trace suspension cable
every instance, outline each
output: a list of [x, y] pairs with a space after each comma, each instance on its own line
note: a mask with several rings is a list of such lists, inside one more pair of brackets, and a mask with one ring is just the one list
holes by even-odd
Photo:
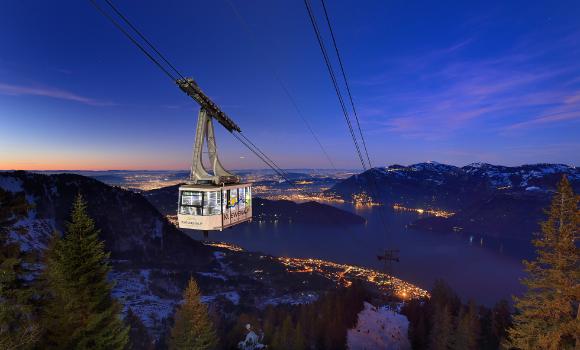
[[[342, 95], [338, 86], [335, 75], [322, 39], [321, 34], [319, 29], [309, 0], [304, 0], [309, 17], [312, 24], [326, 65], [334, 85], [335, 90], [344, 113], [358, 154], [363, 167], [363, 171], [367, 171], [365, 164], [364, 158], [363, 158], [355, 135], [343, 101]], [[361, 138], [363, 143], [369, 166], [369, 171], [373, 169], [358, 118], [344, 69], [330, 22], [323, 0], [322, 1], [326, 19], [331, 33], [332, 39], [339, 62], [345, 84], [347, 88], [353, 110], [355, 115]], [[378, 194], [380, 193], [373, 174], [368, 174], [370, 191], [372, 195], [379, 200]], [[388, 231], [382, 210], [379, 209], [379, 216], [386, 238], [388, 235]]]
[[89, 0], [98, 11], [106, 18], [120, 31], [136, 46], [140, 49], [143, 54], [144, 54], [166, 74], [173, 82], [177, 79], [166, 69], [134, 38], [130, 34], [112, 17], [106, 12], [97, 4], [95, 0]]
[[367, 168], [363, 157], [355, 134], [344, 101], [336, 78], [331, 64], [315, 18], [312, 10], [311, 5], [309, 0], [304, 0], [310, 19], [312, 25], [326, 65], [342, 110], [346, 121], [358, 155], [364, 170], [368, 169]]
[[113, 4], [110, 0], [104, 0], [122, 20], [142, 39], [161, 59], [179, 76], [183, 79], [185, 79], [185, 77], [167, 60], [145, 36], [125, 17]]
[[353, 99], [348, 81], [339, 51], [329, 17], [324, 0], [321, 0], [322, 5], [331, 36], [333, 44], [338, 60], [343, 79], [344, 80], [347, 91], [353, 111], [359, 132], [364, 148], [369, 166], [372, 170], [372, 164], [369, 155], [365, 140], [359, 120], [358, 115]]
[[[270, 70], [275, 79], [279, 84], [295, 110], [297, 114], [302, 120], [313, 137], [326, 158], [331, 166], [336, 171], [338, 171], [333, 161], [309, 122], [304, 115], [298, 105], [295, 98], [291, 93], [287, 85], [282, 78], [272, 61], [271, 57], [264, 54], [257, 55], [262, 58]], [[259, 45], [255, 34], [233, 2], [232, 0], [227, 0], [228, 3], [239, 23], [244, 30], [251, 39], [256, 50], [259, 50]]]
[[234, 137], [238, 139], [242, 143], [253, 153], [267, 165], [277, 174], [281, 177], [288, 181], [289, 181], [284, 170], [283, 170], [260, 149], [241, 133], [233, 133]]
[[[97, 4], [96, 0], [89, 0], [98, 11], [106, 18], [133, 43], [148, 58], [174, 82], [178, 80], [142, 45], [116, 20], [113, 17]], [[280, 176], [290, 182], [283, 170], [260, 149], [244, 135], [240, 134], [242, 138], [232, 132], [233, 135], [245, 146], [269, 167], [273, 170]], [[115, 7], [110, 0], [104, 0], [113, 10], [150, 48], [174, 71], [183, 79], [183, 75], [173, 66], [148, 39]]]
[[251, 145], [252, 145], [254, 149], [255, 149], [266, 159], [272, 164], [273, 164], [276, 169], [281, 172], [285, 174], [285, 171], [283, 170], [269, 157], [257, 146], [248, 138], [244, 135], [245, 134], [240, 133], [241, 137], [245, 140]]

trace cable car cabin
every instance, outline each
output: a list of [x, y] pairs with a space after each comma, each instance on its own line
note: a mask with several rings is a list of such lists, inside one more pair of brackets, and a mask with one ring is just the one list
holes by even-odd
[[219, 186], [208, 184], [192, 184], [184, 185], [179, 188], [178, 217], [179, 228], [199, 230], [207, 231], [212, 230], [220, 230], [252, 219], [251, 184], [245, 183]]

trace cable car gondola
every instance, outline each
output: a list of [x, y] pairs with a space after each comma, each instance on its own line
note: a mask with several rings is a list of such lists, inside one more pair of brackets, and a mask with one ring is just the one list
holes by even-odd
[[[212, 118], [216, 118], [229, 132], [240, 131], [239, 127], [206, 96], [191, 78], [176, 80], [181, 89], [200, 103], [201, 107], [198, 118], [190, 177], [188, 183], [183, 185], [179, 188], [178, 207], [178, 227], [184, 229], [202, 230], [206, 236], [208, 231], [220, 230], [251, 220], [252, 216], [252, 195], [251, 183], [241, 183], [239, 177], [227, 171], [219, 162]], [[202, 160], [204, 142], [207, 143], [208, 156], [212, 168], [210, 173], [205, 169]]]

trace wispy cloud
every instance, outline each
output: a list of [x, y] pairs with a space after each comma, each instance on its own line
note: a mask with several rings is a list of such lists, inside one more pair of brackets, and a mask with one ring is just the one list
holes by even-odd
[[474, 40], [468, 39], [421, 57], [421, 61], [414, 60], [390, 68], [388, 72], [370, 78], [360, 84], [383, 92], [365, 100], [361, 113], [366, 123], [372, 124], [374, 132], [392, 132], [411, 137], [432, 138], [444, 138], [467, 127], [481, 127], [484, 119], [486, 128], [503, 131], [519, 130], [580, 119], [580, 90], [574, 87], [580, 74], [580, 63], [545, 60], [547, 54], [558, 49], [564, 50], [575, 44], [567, 40], [545, 46], [544, 50], [522, 46], [503, 55], [485, 59], [463, 58], [458, 53], [471, 45]]
[[580, 109], [574, 109], [568, 110], [563, 110], [535, 117], [529, 120], [509, 125], [502, 129], [506, 131], [520, 130], [531, 127], [565, 121], [580, 120]]
[[36, 86], [23, 86], [4, 83], [0, 82], [0, 94], [17, 96], [22, 95], [47, 97], [64, 100], [72, 101], [92, 106], [111, 106], [115, 104], [108, 101], [103, 101], [79, 95], [68, 91], [50, 87]]
[[[443, 60], [448, 60], [454, 55], [459, 52], [470, 44], [475, 41], [475, 38], [469, 38], [444, 47], [435, 49], [430, 51], [417, 53], [412, 56], [394, 57], [389, 57], [385, 62], [386, 65], [390, 67], [396, 67], [397, 72], [419, 72], [436, 63]], [[360, 86], [379, 86], [392, 81], [393, 75], [393, 71], [387, 71], [362, 79], [353, 80], [353, 83]]]

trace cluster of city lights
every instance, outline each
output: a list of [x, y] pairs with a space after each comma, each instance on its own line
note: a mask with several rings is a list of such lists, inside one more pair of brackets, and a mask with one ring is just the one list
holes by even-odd
[[454, 215], [456, 213], [437, 209], [433, 209], [413, 208], [405, 207], [401, 205], [397, 204], [393, 204], [393, 209], [397, 211], [410, 211], [415, 212], [421, 214], [427, 214], [435, 216], [440, 217], [448, 218]]
[[160, 180], [154, 180], [142, 182], [135, 184], [131, 184], [131, 187], [134, 188], [144, 191], [147, 191], [169, 186], [181, 184], [185, 182], [183, 179], [173, 180], [168, 180], [162, 179]]
[[301, 193], [294, 193], [290, 194], [282, 194], [265, 196], [266, 199], [275, 200], [287, 200], [297, 202], [314, 201], [318, 202], [335, 203], [345, 203], [345, 200], [339, 197], [322, 193], [311, 194]]
[[315, 183], [313, 182], [315, 181], [305, 180], [298, 180], [300, 181], [295, 181], [295, 184], [298, 185], [307, 185]]
[[169, 186], [180, 184], [185, 182], [187, 178], [173, 178], [171, 179], [164, 176], [160, 176], [159, 174], [132, 174], [123, 178], [124, 180], [120, 187], [131, 190], [147, 191]]
[[[405, 300], [417, 299], [431, 297], [427, 291], [412, 284], [378, 271], [353, 265], [334, 263], [334, 262], [317, 259], [303, 258], [277, 257], [279, 258], [272, 258], [277, 260], [285, 266], [288, 272], [293, 273], [316, 273], [335, 282], [336, 283], [347, 287], [351, 285], [353, 280], [361, 280], [373, 285], [388, 294], [393, 294]], [[229, 250], [239, 252], [244, 250], [243, 248], [233, 244], [224, 242], [204, 242], [205, 245]]]
[[204, 241], [203, 244], [209, 246], [226, 249], [233, 251], [240, 252], [244, 251], [245, 250], [241, 247], [230, 243], [222, 242]]
[[281, 257], [277, 259], [286, 266], [288, 272], [295, 273], [315, 273], [323, 276], [343, 285], [347, 286], [351, 285], [353, 280], [362, 280], [375, 286], [387, 293], [392, 293], [405, 300], [430, 297], [428, 292], [414, 285], [384, 273], [375, 270], [352, 265], [340, 264], [323, 260], [308, 258], [297, 258]]
[[372, 197], [365, 192], [360, 192], [362, 193], [354, 194], [352, 196], [352, 201], [356, 208], [357, 207], [369, 207], [381, 205], [377, 202], [374, 202]]
[[253, 185], [252, 188], [253, 193], [256, 194], [261, 194], [266, 193], [271, 189], [267, 186], [263, 185]]
[[178, 216], [176, 215], [166, 215], [165, 218], [172, 224], [177, 227], [178, 227]]

